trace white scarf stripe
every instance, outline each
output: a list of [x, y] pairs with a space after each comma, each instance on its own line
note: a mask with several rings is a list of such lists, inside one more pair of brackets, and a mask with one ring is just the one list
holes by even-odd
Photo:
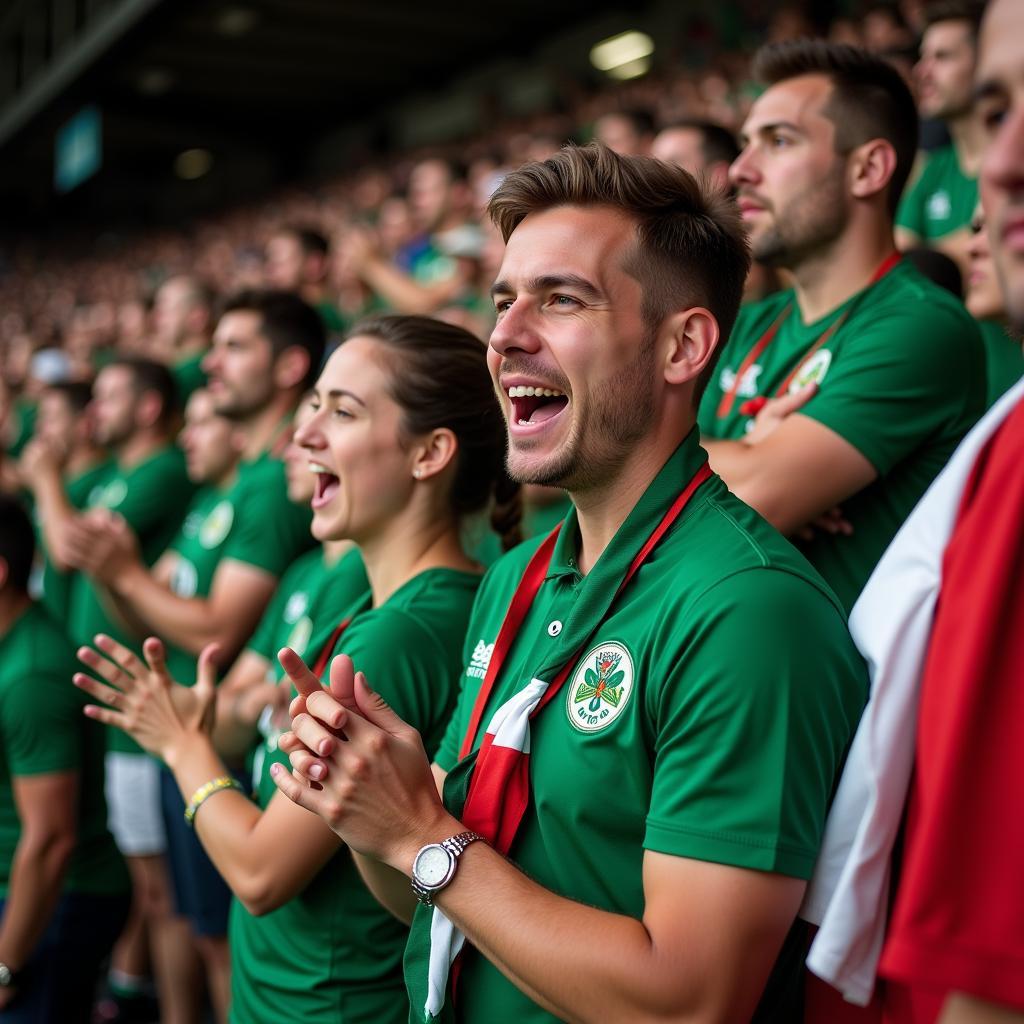
[[945, 550], [952, 534], [962, 494], [980, 452], [1024, 395], [1024, 378], [1008, 391], [970, 432], [905, 523], [878, 564], [850, 615], [850, 630], [871, 671], [871, 695], [852, 745], [826, 826], [822, 849], [800, 915], [820, 927], [807, 959], [808, 967], [855, 1004], [865, 1005], [871, 1000], [887, 922], [891, 850], [900, 826], [912, 772], [921, 677], [930, 639]]
[[[438, 1015], [445, 1004], [447, 984], [450, 968], [464, 944], [465, 936], [436, 905], [432, 911], [427, 993], [424, 1009], [428, 1020]], [[530, 752], [530, 717], [547, 690], [548, 682], [535, 678], [496, 710], [486, 730], [493, 738], [492, 745], [517, 750], [525, 754]]]

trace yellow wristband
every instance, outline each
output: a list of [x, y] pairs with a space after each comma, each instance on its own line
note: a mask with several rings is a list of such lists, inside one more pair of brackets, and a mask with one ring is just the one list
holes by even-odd
[[184, 817], [187, 824], [192, 826], [196, 814], [200, 806], [213, 794], [222, 790], [231, 789], [242, 791], [242, 787], [233, 777], [226, 775], [211, 780], [199, 787], [193, 794], [184, 812]]

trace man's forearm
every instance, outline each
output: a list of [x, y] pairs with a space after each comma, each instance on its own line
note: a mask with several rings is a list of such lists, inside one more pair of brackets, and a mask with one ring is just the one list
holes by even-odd
[[27, 962], [49, 924], [60, 895], [65, 873], [75, 845], [75, 835], [62, 835], [35, 841], [22, 839], [16, 848], [12, 862], [8, 893], [0, 929], [0, 961], [17, 971]]
[[995, 1004], [960, 993], [955, 993], [947, 999], [938, 1024], [1024, 1024], [1024, 1012]]
[[69, 522], [77, 513], [67, 498], [60, 475], [56, 470], [45, 469], [34, 477], [31, 482], [31, 487], [37, 506], [41, 527], [43, 541], [52, 562], [62, 573], [67, 571], [72, 567], [63, 559], [63, 532]]
[[457, 288], [457, 282], [445, 282], [430, 286], [422, 285], [391, 264], [381, 259], [372, 259], [364, 266], [362, 274], [365, 283], [385, 299], [388, 303], [401, 313], [430, 315], [452, 298]]
[[[435, 899], [438, 906], [466, 935], [468, 940], [528, 997], [562, 1020], [577, 1022], [602, 1022], [622, 1019], [640, 1024], [644, 1022], [696, 1020], [697, 1006], [680, 999], [680, 966], [660, 954], [641, 920], [592, 908], [552, 893], [529, 878], [484, 843], [475, 842], [462, 854], [454, 882]], [[458, 823], [452, 823], [451, 832], [462, 831]], [[405, 851], [410, 865], [415, 852]]]
[[[222, 631], [207, 599], [198, 597], [188, 598], [178, 596], [156, 580], [145, 566], [138, 562], [128, 573], [110, 583], [110, 589], [116, 600], [119, 610], [129, 611], [135, 622], [143, 627], [142, 632], [153, 632], [166, 641], [197, 656], [207, 644], [221, 639]], [[221, 651], [221, 663], [233, 656], [235, 651]]]

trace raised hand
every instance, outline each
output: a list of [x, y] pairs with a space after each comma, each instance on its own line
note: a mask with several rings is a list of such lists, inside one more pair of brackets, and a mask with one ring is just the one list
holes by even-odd
[[75, 685], [107, 707], [89, 704], [84, 710], [87, 716], [126, 731], [145, 749], [167, 761], [171, 760], [177, 744], [199, 733], [211, 733], [214, 719], [217, 644], [207, 645], [199, 655], [196, 685], [190, 689], [176, 683], [167, 671], [164, 644], [155, 637], [148, 638], [143, 645], [144, 661], [127, 648], [110, 637], [100, 633], [95, 639], [97, 650], [84, 646], [77, 651], [79, 659], [106, 682], [102, 682], [84, 673], [76, 673], [73, 679]]
[[451, 833], [459, 824], [443, 809], [419, 733], [400, 718], [368, 684], [363, 674], [354, 672], [351, 660], [342, 654], [332, 661], [330, 690], [326, 691], [293, 651], [282, 651], [278, 658], [300, 693], [293, 703], [292, 731], [280, 737], [279, 747], [289, 753], [293, 775], [277, 763], [270, 769], [278, 789], [294, 802], [320, 816], [354, 850], [406, 871], [422, 843]]

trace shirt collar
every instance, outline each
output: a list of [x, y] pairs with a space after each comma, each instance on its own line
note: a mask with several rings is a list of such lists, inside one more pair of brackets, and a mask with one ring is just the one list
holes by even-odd
[[[695, 425], [668, 459], [628, 515], [594, 568], [598, 568], [612, 549], [625, 545], [638, 549], [655, 529], [676, 498], [707, 459], [707, 453], [700, 445], [699, 430]], [[573, 505], [563, 522], [553, 550], [547, 578], [559, 577], [571, 574], [580, 575], [578, 564], [579, 532], [576, 509]]]

